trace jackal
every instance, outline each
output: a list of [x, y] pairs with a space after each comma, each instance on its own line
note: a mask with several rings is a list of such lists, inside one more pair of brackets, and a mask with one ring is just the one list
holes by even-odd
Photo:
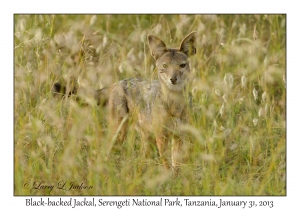
[[[167, 48], [165, 43], [157, 37], [153, 35], [148, 35], [148, 42], [152, 55], [156, 62], [156, 67], [158, 76], [158, 80], [126, 79], [120, 81], [116, 83], [111, 87], [104, 90], [108, 96], [108, 104], [110, 129], [118, 133], [118, 141], [124, 140], [127, 127], [126, 124], [126, 119], [131, 116], [136, 116], [138, 128], [141, 134], [144, 147], [144, 152], [147, 153], [148, 149], [148, 141], [149, 137], [154, 135], [156, 140], [156, 144], [164, 167], [169, 169], [171, 166], [173, 170], [177, 171], [179, 166], [181, 154], [182, 143], [183, 139], [177, 128], [182, 124], [188, 123], [187, 104], [185, 99], [186, 87], [191, 73], [188, 57], [196, 53], [195, 32], [192, 32], [185, 37], [178, 48]], [[168, 161], [167, 152], [171, 147], [171, 161]]]

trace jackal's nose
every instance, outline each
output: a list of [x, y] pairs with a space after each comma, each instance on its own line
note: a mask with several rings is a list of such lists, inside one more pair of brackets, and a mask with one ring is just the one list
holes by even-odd
[[177, 78], [175, 77], [171, 78], [170, 79], [170, 80], [172, 84], [176, 84], [177, 80]]

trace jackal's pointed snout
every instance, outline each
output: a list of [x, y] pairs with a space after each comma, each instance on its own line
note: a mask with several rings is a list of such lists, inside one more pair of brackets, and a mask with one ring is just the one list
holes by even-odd
[[177, 78], [176, 77], [172, 77], [171, 79], [170, 77], [171, 84], [174, 84], [172, 85], [176, 84], [177, 80]]

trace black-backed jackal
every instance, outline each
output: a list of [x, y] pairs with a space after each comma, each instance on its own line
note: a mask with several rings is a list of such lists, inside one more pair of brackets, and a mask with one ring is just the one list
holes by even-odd
[[[184, 98], [186, 94], [186, 86], [189, 80], [191, 73], [188, 57], [196, 53], [195, 40], [195, 31], [185, 37], [178, 48], [167, 48], [164, 42], [153, 35], [148, 35], [148, 42], [152, 55], [156, 62], [156, 67], [158, 75], [158, 80], [127, 79], [119, 81], [109, 88], [105, 89], [105, 93], [108, 98], [109, 120], [110, 128], [117, 133], [118, 141], [124, 140], [127, 127], [126, 124], [126, 119], [134, 114], [137, 118], [137, 126], [141, 134], [144, 147], [144, 152], [147, 153], [148, 143], [149, 137], [154, 135], [156, 140], [156, 144], [163, 164], [165, 168], [170, 168], [170, 165], [174, 171], [177, 171], [180, 162], [182, 142], [183, 140], [179, 132], [172, 132], [178, 130], [179, 125], [188, 123], [187, 104]], [[171, 147], [171, 161], [168, 161], [167, 152]], [[112, 139], [116, 140], [116, 135]]]

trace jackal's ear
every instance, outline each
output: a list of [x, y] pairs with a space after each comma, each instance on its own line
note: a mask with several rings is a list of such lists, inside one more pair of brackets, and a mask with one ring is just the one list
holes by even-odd
[[148, 35], [148, 43], [151, 51], [151, 55], [153, 56], [155, 60], [159, 59], [164, 53], [168, 51], [168, 50], [164, 42], [162, 41], [157, 37], [153, 35]]
[[196, 45], [195, 41], [196, 37], [196, 32], [192, 32], [186, 36], [183, 40], [180, 45], [179, 51], [183, 52], [184, 53], [188, 56], [190, 56], [196, 54]]

